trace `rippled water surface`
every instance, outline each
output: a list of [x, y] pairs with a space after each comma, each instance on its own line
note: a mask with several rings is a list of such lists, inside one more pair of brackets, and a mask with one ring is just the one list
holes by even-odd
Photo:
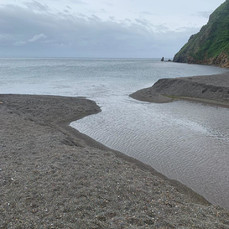
[[177, 179], [205, 197], [213, 203], [229, 208], [229, 109], [189, 102], [182, 101], [165, 104], [157, 104], [141, 102], [130, 98], [129, 94], [141, 88], [150, 86], [160, 78], [166, 78], [220, 73], [227, 70], [214, 67], [171, 63], [162, 63], [156, 60], [144, 59], [115, 59], [105, 60], [99, 59], [95, 60], [63, 59], [38, 59], [14, 60], [0, 59], [0, 93], [52, 94], [70, 96], [85, 96], [96, 101], [102, 109], [102, 113], [86, 117], [71, 124], [75, 128], [108, 146], [143, 161], [170, 178]]

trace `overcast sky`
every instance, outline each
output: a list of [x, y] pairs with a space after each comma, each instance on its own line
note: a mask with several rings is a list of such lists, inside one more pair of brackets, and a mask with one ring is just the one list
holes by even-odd
[[41, 0], [0, 0], [0, 57], [103, 57], [140, 58], [159, 57], [163, 56], [172, 58], [177, 51], [186, 43], [192, 34], [198, 32], [203, 25], [207, 23], [209, 15], [225, 0], [194, 0], [190, 1], [182, 0], [112, 0]]

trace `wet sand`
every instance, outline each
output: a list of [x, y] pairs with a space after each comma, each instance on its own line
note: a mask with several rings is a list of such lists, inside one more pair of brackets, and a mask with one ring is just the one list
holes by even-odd
[[229, 212], [223, 209], [210, 204], [200, 196], [178, 182], [170, 180], [158, 173], [150, 167], [117, 151], [113, 151], [96, 142], [68, 126], [70, 122], [101, 111], [100, 108], [92, 101], [82, 98], [76, 98], [52, 96], [6, 95], [0, 95], [0, 201], [0, 228], [145, 228], [229, 228]]
[[229, 107], [229, 72], [226, 73], [215, 75], [195, 76], [191, 77], [186, 77], [162, 79], [158, 80], [152, 87], [148, 88], [142, 89], [130, 95], [132, 98], [143, 101], [160, 103], [173, 102], [171, 101], [182, 99], [194, 101], [206, 103], [213, 104], [226, 107]]

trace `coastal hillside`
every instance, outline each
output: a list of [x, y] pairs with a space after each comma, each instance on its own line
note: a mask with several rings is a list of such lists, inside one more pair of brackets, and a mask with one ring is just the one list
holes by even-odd
[[189, 40], [175, 56], [174, 58], [174, 62], [189, 63], [202, 64], [217, 65], [223, 67], [229, 67], [229, 0], [226, 0], [223, 4], [218, 7], [210, 16], [209, 20], [207, 24], [201, 28], [200, 32], [196, 34], [191, 36]]

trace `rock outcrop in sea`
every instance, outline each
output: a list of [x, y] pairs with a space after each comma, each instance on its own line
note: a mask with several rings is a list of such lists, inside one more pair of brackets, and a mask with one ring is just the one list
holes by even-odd
[[174, 57], [174, 62], [201, 64], [215, 65], [223, 67], [229, 67], [229, 0], [226, 0], [223, 4], [218, 7], [210, 16], [209, 20], [207, 24], [201, 28], [200, 32], [196, 34], [191, 36], [189, 40]]

